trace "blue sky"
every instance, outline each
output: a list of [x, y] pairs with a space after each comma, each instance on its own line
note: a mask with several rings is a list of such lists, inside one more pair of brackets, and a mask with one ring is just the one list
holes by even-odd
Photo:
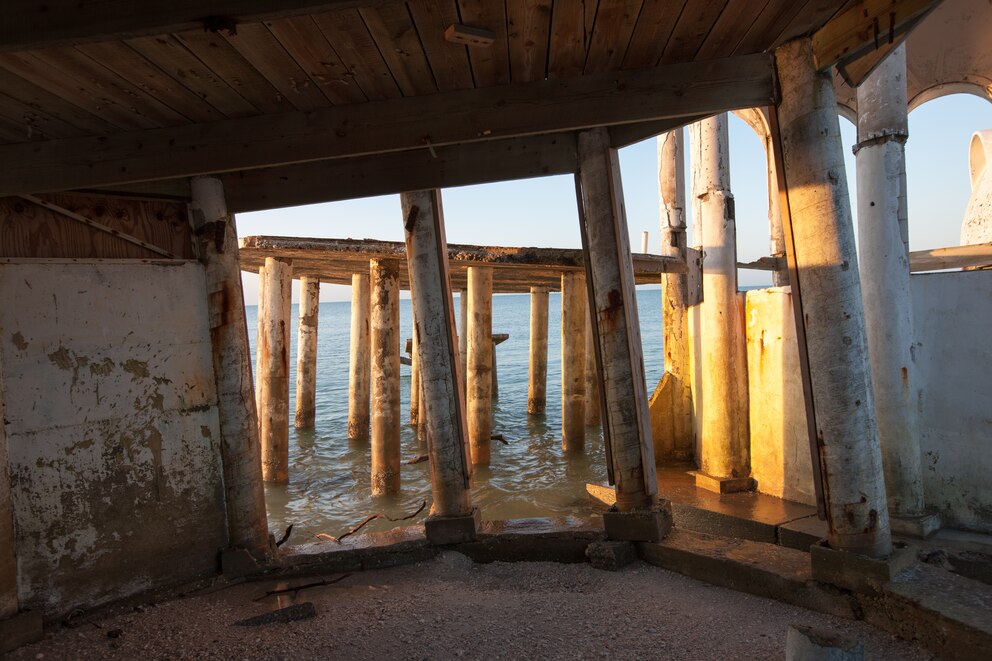
[[[907, 146], [907, 173], [909, 192], [910, 248], [914, 250], [958, 245], [961, 222], [970, 195], [968, 147], [973, 131], [992, 127], [992, 104], [978, 97], [958, 94], [928, 102], [910, 113], [910, 136]], [[450, 242], [484, 245], [559, 247], [580, 247], [573, 182], [570, 175], [443, 190], [447, 237]], [[238, 215], [237, 222], [240, 236], [263, 234], [308, 237], [403, 240], [399, 195], [395, 195]], [[731, 115], [731, 185], [736, 204], [739, 260], [747, 262], [768, 254], [767, 191], [763, 147], [744, 122]], [[654, 138], [624, 149], [620, 153], [625, 202], [632, 246], [639, 250], [642, 230], [650, 231], [649, 251], [656, 254], [660, 250], [656, 150]], [[855, 138], [854, 125], [841, 118], [848, 178], [856, 219], [854, 161], [850, 148]], [[324, 284], [321, 288], [321, 300], [350, 300], [350, 287]], [[245, 301], [250, 305], [257, 303], [257, 274], [244, 274]], [[769, 284], [767, 273], [741, 271], [740, 285]], [[294, 301], [298, 301], [298, 282], [294, 282]]]

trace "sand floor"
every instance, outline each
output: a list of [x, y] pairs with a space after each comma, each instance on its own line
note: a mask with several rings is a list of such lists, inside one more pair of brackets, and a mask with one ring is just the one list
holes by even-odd
[[[253, 659], [583, 659], [783, 659], [787, 625], [795, 623], [827, 629], [864, 641], [867, 659], [930, 659], [932, 655], [866, 624], [835, 618], [717, 587], [638, 562], [619, 573], [599, 571], [586, 564], [521, 563], [477, 565], [461, 554], [449, 551], [436, 559], [403, 567], [355, 573], [336, 584], [302, 591], [296, 596], [274, 596], [255, 601], [269, 590], [313, 582], [321, 577], [242, 584], [209, 594], [141, 607], [50, 632], [44, 641], [16, 650], [10, 659]], [[251, 627], [238, 626], [233, 623], [286, 605], [312, 601], [318, 614], [313, 619]]]

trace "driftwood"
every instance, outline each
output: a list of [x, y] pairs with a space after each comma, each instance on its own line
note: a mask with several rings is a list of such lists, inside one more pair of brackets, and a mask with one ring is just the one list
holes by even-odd
[[421, 513], [427, 506], [426, 499], [417, 510], [411, 514], [402, 517], [396, 518], [391, 517], [382, 513], [376, 513], [369, 516], [359, 524], [339, 537], [334, 537], [325, 533], [318, 533], [314, 537], [325, 539], [339, 543], [347, 537], [356, 533], [365, 526], [372, 521], [381, 518], [393, 522], [397, 522], [412, 519]]
[[429, 460], [429, 455], [420, 455], [416, 457], [407, 461], [405, 465], [412, 465], [424, 462]]
[[349, 572], [333, 579], [320, 581], [269, 591], [257, 598], [253, 601], [260, 601], [270, 596], [291, 593], [295, 596], [299, 592], [306, 589], [331, 585], [339, 582], [353, 575]]
[[505, 438], [503, 434], [492, 434], [490, 440], [502, 442], [504, 445], [508, 445], [508, 441]]
[[287, 528], [282, 538], [276, 542], [276, 547], [282, 546], [289, 538], [293, 530], [294, 524], [290, 524]]

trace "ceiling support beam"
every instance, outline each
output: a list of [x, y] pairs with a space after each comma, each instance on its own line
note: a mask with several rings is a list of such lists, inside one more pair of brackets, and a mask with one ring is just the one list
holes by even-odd
[[70, 138], [0, 146], [0, 162], [17, 166], [0, 169], [0, 195], [96, 187], [415, 149], [431, 151], [443, 146], [704, 114], [773, 104], [777, 101], [771, 55], [759, 54], [739, 57], [564, 79], [546, 80], [329, 108], [315, 111], [230, 119], [203, 124], [128, 132], [102, 137]]

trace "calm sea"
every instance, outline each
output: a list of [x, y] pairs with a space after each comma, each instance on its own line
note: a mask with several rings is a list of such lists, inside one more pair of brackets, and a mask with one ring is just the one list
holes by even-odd
[[[508, 444], [493, 441], [491, 467], [475, 469], [473, 496], [485, 519], [505, 519], [592, 511], [583, 486], [589, 481], [605, 482], [606, 474], [600, 428], [588, 428], [585, 456], [565, 458], [561, 452], [560, 339], [560, 296], [553, 292], [549, 298], [548, 398], [546, 415], [529, 417], [526, 411], [529, 337], [529, 295], [496, 295], [493, 300], [493, 332], [509, 334], [509, 339], [497, 347], [499, 398], [494, 404], [493, 432], [504, 436]], [[370, 448], [353, 446], [347, 437], [350, 307], [349, 302], [325, 302], [320, 305], [318, 328], [318, 351], [315, 430], [305, 431], [290, 429], [290, 484], [265, 486], [270, 528], [279, 537], [288, 525], [294, 525], [291, 543], [311, 541], [318, 532], [338, 536], [378, 511], [395, 518], [415, 511], [425, 499], [430, 504], [428, 462], [402, 466], [402, 491], [398, 496], [374, 497], [370, 494]], [[649, 395], [663, 374], [663, 362], [660, 290], [638, 290], [638, 302]], [[401, 367], [402, 454], [404, 462], [426, 452], [409, 424], [409, 366]], [[296, 325], [298, 310], [294, 304], [291, 334], [290, 419], [295, 408]], [[411, 336], [411, 301], [400, 301], [401, 341]], [[254, 336], [257, 325], [257, 306], [246, 307], [254, 366]], [[382, 530], [400, 525], [379, 519], [362, 530]]]

